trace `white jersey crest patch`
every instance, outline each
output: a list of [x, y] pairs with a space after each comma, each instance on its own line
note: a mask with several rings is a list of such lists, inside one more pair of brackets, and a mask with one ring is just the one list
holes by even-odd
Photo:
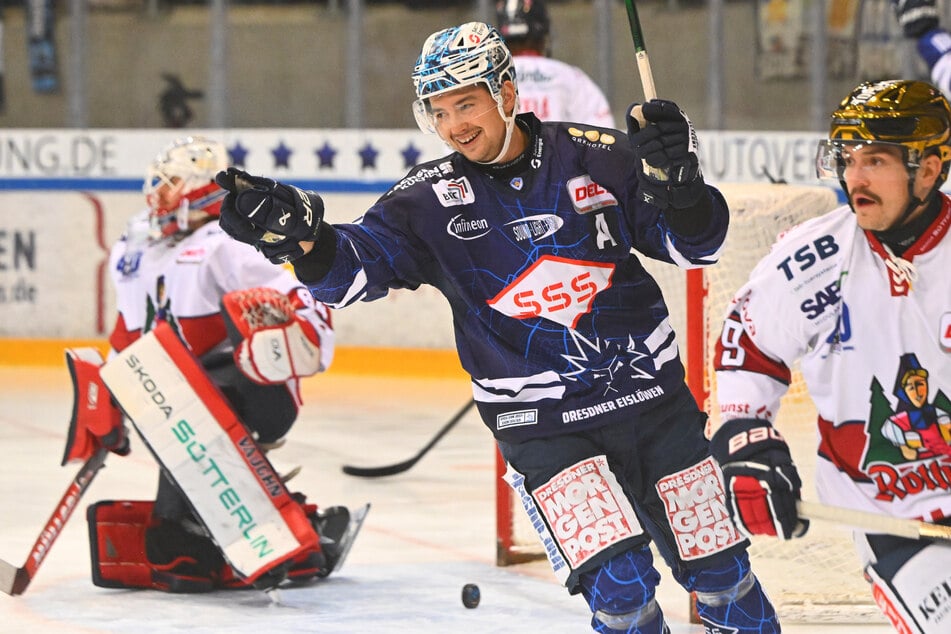
[[572, 205], [578, 213], [585, 214], [605, 207], [618, 205], [618, 201], [612, 194], [586, 174], [568, 180], [566, 186]]
[[466, 177], [462, 177], [458, 179], [440, 180], [433, 184], [432, 187], [441, 205], [445, 207], [449, 207], [475, 203], [475, 197], [471, 185]]

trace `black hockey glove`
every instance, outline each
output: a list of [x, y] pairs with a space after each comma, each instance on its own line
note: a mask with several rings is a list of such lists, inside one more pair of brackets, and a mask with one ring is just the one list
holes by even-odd
[[278, 264], [292, 261], [304, 254], [299, 242], [316, 241], [324, 213], [323, 202], [317, 194], [261, 177], [255, 177], [235, 168], [230, 168], [216, 175], [216, 183], [229, 192], [222, 203], [220, 222], [221, 228], [236, 240], [255, 246], [272, 262]]
[[629, 139], [641, 168], [637, 173], [640, 187], [640, 196], [644, 201], [662, 208], [685, 209], [694, 206], [706, 189], [700, 170], [696, 133], [690, 121], [674, 102], [654, 99], [642, 105], [634, 103], [626, 116]]
[[809, 522], [798, 517], [796, 503], [800, 498], [801, 481], [786, 442], [768, 421], [757, 419], [733, 419], [723, 424], [715, 433], [711, 441], [711, 453], [719, 464], [724, 476], [728, 509], [738, 529], [748, 535], [771, 535], [786, 540], [804, 535], [808, 528]]
[[892, 0], [897, 19], [906, 37], [916, 39], [939, 26], [938, 11], [936, 5], [936, 0]]

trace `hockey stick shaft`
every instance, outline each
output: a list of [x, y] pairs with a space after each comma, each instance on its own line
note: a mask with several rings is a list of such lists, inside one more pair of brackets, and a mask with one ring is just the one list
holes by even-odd
[[[633, 41], [635, 52], [635, 58], [644, 95], [645, 102], [657, 99], [657, 94], [642, 29], [634, 0], [625, 0], [631, 36]], [[644, 171], [660, 181], [668, 181], [668, 175], [666, 169], [656, 168], [648, 164], [645, 159], [641, 159]], [[642, 106], [639, 104], [630, 111], [630, 116], [635, 119], [642, 129], [648, 124], [642, 112]]]
[[341, 468], [345, 474], [353, 476], [371, 478], [395, 475], [409, 470], [433, 448], [466, 414], [475, 404], [474, 399], [470, 399], [463, 408], [458, 411], [416, 455], [404, 461], [390, 465], [375, 467], [362, 467], [345, 465]]
[[911, 539], [932, 539], [942, 541], [951, 541], [951, 527], [916, 520], [894, 517], [850, 509], [829, 506], [818, 503], [805, 501], [797, 501], [797, 508], [799, 516], [806, 519], [815, 519], [848, 525], [865, 531], [883, 533]]
[[646, 102], [655, 99], [657, 95], [643, 33], [634, 0], [625, 0], [632, 39], [634, 44], [635, 57]]
[[12, 596], [22, 594], [30, 583], [78, 504], [81, 498], [103, 465], [109, 450], [101, 448], [86, 461], [71, 482], [40, 533], [23, 566], [18, 568], [4, 560], [0, 560], [0, 591]]

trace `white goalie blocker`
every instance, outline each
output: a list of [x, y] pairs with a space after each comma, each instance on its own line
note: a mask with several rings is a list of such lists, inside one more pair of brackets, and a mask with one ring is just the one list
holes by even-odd
[[191, 353], [167, 324], [163, 323], [106, 363], [101, 370], [102, 379], [155, 457], [184, 494], [231, 566], [250, 582], [303, 551], [317, 548], [318, 537], [301, 506], [292, 499], [281, 480], [226, 400]]

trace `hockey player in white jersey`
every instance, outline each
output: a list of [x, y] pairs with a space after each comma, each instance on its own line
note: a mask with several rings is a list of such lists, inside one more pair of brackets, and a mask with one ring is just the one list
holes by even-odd
[[[253, 248], [231, 240], [219, 227], [220, 206], [226, 192], [214, 183], [215, 174], [228, 165], [224, 145], [204, 137], [184, 137], [168, 147], [151, 163], [144, 187], [149, 206], [132, 219], [125, 234], [112, 248], [109, 261], [118, 312], [110, 338], [110, 360], [163, 326], [184, 354], [197, 358], [206, 398], [224, 400], [243, 425], [233, 425], [244, 443], [241, 450], [258, 473], [273, 474], [262, 450], [280, 443], [295, 421], [300, 405], [299, 379], [326, 370], [333, 358], [334, 336], [328, 307], [315, 301], [289, 271], [261, 259]], [[228, 563], [226, 545], [213, 542], [199, 502], [185, 494], [188, 476], [160, 459], [162, 470], [155, 502], [100, 502], [89, 509], [94, 584], [105, 587], [143, 587], [178, 592], [195, 592], [249, 585]], [[101, 446], [123, 455], [129, 451], [122, 415], [103, 387], [107, 369], [98, 354], [82, 348], [67, 355], [77, 399], [63, 463], [84, 460]], [[311, 546], [302, 545], [285, 567], [261, 577], [264, 588], [287, 579], [299, 580], [328, 575], [344, 553], [335, 543], [351, 525], [346, 507], [320, 509], [274, 483], [275, 495], [287, 505], [280, 513], [296, 517], [301, 544], [313, 538]], [[148, 447], [156, 454], [157, 442], [135, 425]], [[248, 492], [228, 490], [230, 495], [250, 505]], [[214, 441], [227, 441], [226, 434], [212, 423]], [[202, 456], [207, 463], [214, 459], [210, 445]], [[253, 321], [262, 311], [269, 313], [270, 321]], [[270, 501], [257, 513], [273, 512]], [[186, 389], [201, 391], [191, 380]]]
[[[829, 139], [820, 143], [816, 165], [820, 176], [840, 182], [849, 203], [787, 231], [733, 297], [716, 350], [717, 393], [723, 422], [712, 437], [713, 452], [727, 479], [731, 514], [744, 532], [788, 539], [804, 535], [809, 524], [796, 516], [801, 483], [787, 444], [772, 422], [790, 382], [790, 369], [797, 360], [818, 414], [817, 494], [823, 503], [879, 514], [951, 525], [951, 266], [951, 199], [939, 191], [951, 164], [951, 106], [939, 90], [927, 82], [898, 80], [862, 83], [832, 113]], [[951, 596], [948, 592], [951, 546], [876, 534], [856, 533], [856, 541], [875, 600], [898, 631], [935, 634], [951, 632]]]
[[523, 111], [532, 111], [543, 121], [569, 121], [614, 129], [615, 124], [609, 103], [600, 87], [580, 68], [550, 57], [550, 19], [544, 0], [499, 0], [496, 5], [496, 18], [497, 26], [513, 56], [519, 88], [519, 100]]

